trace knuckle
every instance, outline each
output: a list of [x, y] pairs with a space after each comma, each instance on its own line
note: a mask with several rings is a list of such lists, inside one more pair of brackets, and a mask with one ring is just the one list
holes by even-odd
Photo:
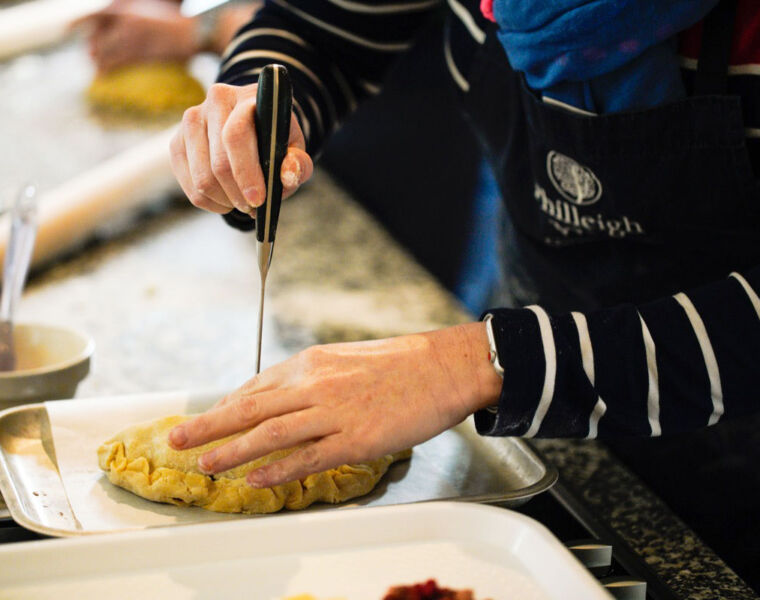
[[272, 419], [263, 428], [263, 434], [269, 443], [275, 444], [287, 438], [288, 429], [285, 423], [279, 419]]
[[210, 203], [209, 199], [196, 190], [188, 196], [190, 203], [198, 208], [205, 209], [210, 207]]
[[312, 472], [315, 472], [321, 468], [322, 462], [322, 455], [316, 445], [309, 445], [302, 449], [299, 454], [301, 464]]
[[250, 132], [248, 124], [241, 120], [233, 119], [229, 119], [222, 128], [222, 141], [226, 146], [239, 144], [244, 141]]
[[200, 106], [194, 106], [185, 110], [183, 114], [182, 121], [184, 126], [191, 127], [199, 125], [202, 121], [202, 112]]
[[216, 153], [211, 159], [211, 167], [212, 173], [216, 176], [217, 180], [221, 178], [229, 177], [232, 172], [230, 163], [225, 153]]
[[261, 412], [260, 403], [256, 398], [244, 398], [237, 402], [236, 406], [237, 415], [241, 422], [249, 423], [253, 422], [257, 419]]
[[211, 172], [204, 172], [196, 176], [196, 187], [201, 194], [205, 196], [211, 196], [216, 190], [218, 186], [217, 180]]
[[326, 351], [323, 345], [315, 345], [306, 349], [301, 352], [301, 356], [304, 361], [308, 367], [316, 366], [325, 357]]
[[209, 87], [207, 94], [207, 99], [213, 102], [224, 100], [228, 98], [230, 94], [230, 86], [225, 84], [219, 83], [215, 83]]

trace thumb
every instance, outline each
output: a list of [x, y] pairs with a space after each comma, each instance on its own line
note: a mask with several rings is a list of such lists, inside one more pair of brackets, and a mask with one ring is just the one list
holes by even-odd
[[311, 158], [305, 151], [291, 145], [283, 161], [280, 174], [283, 187], [283, 198], [291, 195], [298, 187], [309, 179], [313, 172], [313, 163]]

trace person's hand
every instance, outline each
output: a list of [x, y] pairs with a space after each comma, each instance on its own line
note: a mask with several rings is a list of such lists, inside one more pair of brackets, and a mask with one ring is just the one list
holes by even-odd
[[[205, 102], [184, 112], [181, 127], [170, 143], [172, 169], [186, 195], [192, 204], [207, 211], [223, 214], [235, 208], [248, 214], [265, 201], [266, 186], [259, 160], [254, 119], [257, 85], [239, 86], [216, 84], [210, 88]], [[312, 160], [305, 150], [305, 139], [296, 118], [291, 116], [288, 150], [282, 164], [280, 175], [283, 186], [283, 199], [292, 194], [313, 172]]]
[[201, 49], [195, 20], [181, 15], [178, 3], [165, 0], [113, 0], [110, 5], [75, 22], [72, 27], [82, 27], [88, 30], [89, 52], [99, 72], [106, 72], [128, 64], [153, 60], [187, 60]]
[[472, 323], [431, 332], [375, 341], [315, 346], [263, 372], [223, 399], [211, 410], [173, 429], [169, 435], [169, 444], [176, 449], [187, 449], [250, 428], [247, 433], [201, 456], [198, 468], [207, 473], [218, 473], [275, 451], [303, 444], [300, 449], [280, 460], [252, 471], [246, 480], [255, 487], [266, 487], [290, 481], [343, 464], [355, 464], [414, 446], [457, 424], [473, 412], [497, 402], [502, 383], [488, 359], [488, 343], [484, 323]]

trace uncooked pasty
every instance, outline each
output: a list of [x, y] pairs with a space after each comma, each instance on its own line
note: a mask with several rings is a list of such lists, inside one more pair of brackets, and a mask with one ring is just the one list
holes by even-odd
[[284, 507], [292, 510], [303, 509], [315, 502], [339, 503], [370, 492], [393, 462], [411, 456], [411, 450], [386, 455], [375, 460], [356, 465], [345, 465], [319, 473], [310, 475], [303, 479], [268, 488], [255, 489], [245, 482], [245, 474], [258, 467], [273, 462], [291, 453], [295, 449], [281, 450], [213, 476], [202, 474], [197, 465], [198, 457], [207, 451], [241, 435], [243, 432], [189, 450], [177, 451], [168, 446], [168, 433], [175, 426], [193, 417], [191, 416], [172, 416], [127, 428], [98, 448], [99, 465], [106, 473], [112, 483], [150, 500], [183, 506], [192, 505], [218, 512], [255, 514], [276, 512]]
[[87, 90], [87, 99], [96, 107], [113, 111], [135, 113], [145, 115], [159, 115], [167, 113], [180, 112], [204, 101], [205, 92], [201, 84], [191, 75], [182, 64], [158, 62], [156, 63], [142, 63], [121, 67], [96, 77]]

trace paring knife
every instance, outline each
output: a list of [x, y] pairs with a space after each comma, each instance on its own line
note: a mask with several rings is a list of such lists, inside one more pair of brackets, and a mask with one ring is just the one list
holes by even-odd
[[256, 373], [260, 372], [261, 359], [263, 316], [266, 279], [271, 262], [283, 190], [280, 173], [283, 160], [287, 152], [292, 108], [292, 87], [287, 70], [283, 65], [273, 64], [264, 67], [259, 75], [257, 97], [254, 119], [257, 134], [259, 158], [266, 186], [266, 197], [264, 203], [256, 209], [256, 230], [258, 265], [261, 279], [257, 336]]

